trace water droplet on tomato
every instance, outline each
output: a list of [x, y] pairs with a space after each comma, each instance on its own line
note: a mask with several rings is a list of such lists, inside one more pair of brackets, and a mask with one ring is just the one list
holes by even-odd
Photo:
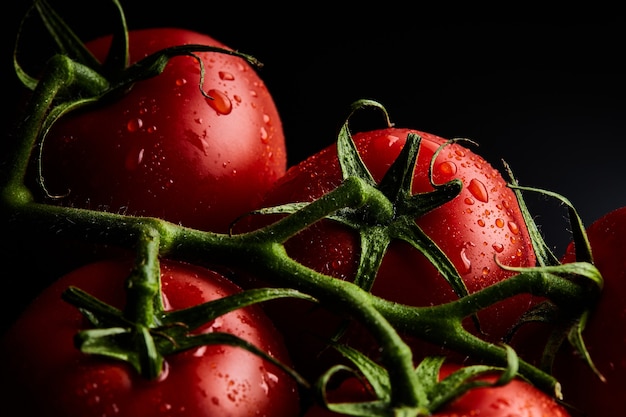
[[195, 118], [194, 120], [197, 124], [201, 124], [203, 123], [203, 119], [201, 118]]
[[217, 90], [212, 89], [207, 92], [213, 99], [207, 99], [208, 104], [215, 110], [218, 114], [225, 115], [229, 114], [232, 110], [232, 103], [230, 99], [223, 93]]
[[127, 131], [132, 133], [138, 131], [143, 125], [143, 120], [139, 118], [134, 118], [136, 119], [131, 119], [127, 122], [126, 127]]
[[234, 80], [235, 78], [233, 74], [225, 71], [219, 71], [218, 74], [219, 78], [223, 80], [230, 81]]
[[154, 126], [151, 126], [146, 129], [148, 133], [154, 133], [157, 129], [157, 127], [153, 125]]
[[501, 218], [497, 218], [495, 221], [495, 225], [499, 228], [505, 227], [504, 226], [504, 222]]
[[487, 266], [483, 267], [482, 271], [482, 275], [485, 276], [489, 275], [490, 271], [490, 270]]
[[476, 179], [472, 179], [469, 184], [468, 187], [469, 192], [478, 200], [482, 202], [488, 202], [488, 193], [486, 188], [484, 184], [480, 181]]
[[485, 221], [483, 219], [479, 219], [477, 222], [478, 225], [482, 227], [486, 226], [485, 225]]
[[469, 205], [473, 205], [475, 202], [475, 200], [469, 197], [466, 197], [464, 200], [465, 203]]
[[233, 98], [236, 102], [241, 103], [242, 101], [242, 100], [241, 96], [237, 95], [234, 95]]
[[451, 176], [457, 173], [457, 167], [455, 163], [451, 161], [446, 161], [440, 164], [439, 163], [438, 169], [440, 173], [447, 176]]
[[258, 95], [258, 93], [254, 90], [250, 90], [250, 95], [253, 97], [257, 97]]
[[269, 135], [267, 131], [264, 127], [261, 127], [260, 129], [260, 133], [261, 141], [264, 143], [268, 143]]
[[265, 114], [263, 114], [263, 121], [264, 123], [269, 125], [271, 121], [271, 119], [269, 115]]
[[517, 235], [519, 233], [519, 229], [518, 225], [514, 222], [513, 221], [509, 221], [508, 223], [508, 227], [509, 229], [512, 233]]
[[166, 412], [171, 410], [172, 409], [172, 405], [168, 403], [162, 403], [161, 405], [160, 403], [159, 410], [161, 412]]
[[504, 248], [504, 246], [500, 243], [494, 243], [492, 246], [493, 249], [498, 253], [499, 253], [503, 252]]

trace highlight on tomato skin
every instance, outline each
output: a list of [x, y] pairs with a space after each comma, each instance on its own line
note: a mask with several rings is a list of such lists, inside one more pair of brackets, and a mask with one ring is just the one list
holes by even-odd
[[[284, 174], [287, 166], [286, 144], [281, 119], [272, 95], [263, 81], [260, 72], [240, 57], [218, 52], [196, 52], [204, 67], [204, 83], [200, 85], [201, 67], [195, 56], [184, 55], [171, 58], [161, 74], [135, 83], [129, 91], [113, 100], [71, 113], [59, 120], [49, 133], [43, 144], [42, 176], [49, 193], [61, 197], [49, 201], [67, 205], [133, 215], [157, 217], [198, 229], [226, 233], [230, 223], [238, 216], [252, 209], [272, 183]], [[129, 31], [129, 47], [131, 64], [164, 48], [180, 45], [196, 44], [230, 48], [206, 34], [179, 28], [148, 28]], [[110, 43], [111, 37], [102, 37], [85, 43], [97, 58], [104, 59]], [[205, 98], [200, 87], [211, 97]]]
[[[74, 347], [73, 339], [76, 332], [88, 325], [78, 309], [61, 299], [61, 293], [72, 284], [118, 308], [122, 308], [125, 298], [124, 282], [132, 263], [110, 260], [90, 264], [74, 271], [56, 281], [35, 300], [1, 340], [0, 350], [9, 360], [0, 374], [0, 396], [3, 410], [11, 415], [39, 415], [71, 417], [83, 417], [109, 415], [136, 417], [177, 415], [194, 417], [209, 416], [247, 416], [251, 415], [293, 417], [299, 410], [298, 388], [294, 380], [272, 364], [240, 347], [217, 345], [202, 347], [167, 357], [166, 373], [156, 381], [145, 380], [125, 362], [84, 354]], [[195, 305], [240, 291], [238, 287], [218, 273], [193, 265], [165, 260], [161, 263], [163, 295], [168, 310], [176, 310]], [[280, 335], [257, 305], [225, 314], [202, 328], [206, 332], [230, 332], [252, 343], [288, 365], [290, 359]]]
[[[376, 182], [380, 181], [400, 152], [409, 133], [416, 133], [422, 138], [416, 164], [412, 187], [413, 194], [432, 191], [429, 174], [431, 160], [438, 148], [443, 146], [433, 166], [433, 179], [437, 185], [457, 178], [464, 183], [459, 196], [417, 219], [416, 223], [444, 252], [458, 270], [470, 294], [515, 274], [500, 267], [496, 261], [504, 265], [526, 267], [535, 265], [535, 257], [528, 232], [514, 193], [497, 170], [462, 142], [448, 143], [445, 138], [412, 129], [395, 127], [354, 133], [353, 138], [360, 156]], [[392, 301], [415, 306], [437, 305], [457, 299], [450, 286], [436, 270], [429, 260], [404, 241], [393, 241], [387, 251], [372, 289], [373, 294]], [[285, 246], [289, 254], [302, 263], [316, 270], [343, 280], [352, 280], [356, 271], [359, 255], [358, 233], [340, 224], [324, 219], [292, 237]], [[268, 193], [262, 203], [262, 207], [270, 207], [291, 202], [311, 201], [337, 187], [342, 178], [335, 145], [326, 148], [289, 169]], [[305, 368], [304, 373], [317, 374], [321, 369], [312, 369], [310, 358], [325, 350], [323, 339], [334, 335], [336, 321], [324, 310], [309, 311], [309, 307], [295, 300], [279, 300], [268, 309], [278, 306], [271, 316], [291, 344], [296, 356], [294, 360]], [[540, 301], [538, 297], [522, 294], [479, 312], [483, 335], [488, 341], [498, 343], [523, 312]], [[407, 338], [417, 358], [430, 354], [453, 354], [448, 350], [417, 340]], [[357, 329], [344, 337], [356, 346], [371, 346], [375, 356], [377, 347], [365, 331]], [[271, 216], [258, 216], [249, 221], [257, 226], [276, 219]], [[286, 308], [294, 314], [281, 314]]]

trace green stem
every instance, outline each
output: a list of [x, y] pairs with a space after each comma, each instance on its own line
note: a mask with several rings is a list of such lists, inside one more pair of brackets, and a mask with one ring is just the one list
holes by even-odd
[[156, 229], [148, 225], [140, 231], [140, 235], [136, 249], [136, 258], [134, 268], [127, 280], [127, 301], [125, 306], [124, 317], [130, 321], [148, 327], [155, 327], [161, 324], [154, 321], [160, 316], [163, 308], [160, 292], [161, 288], [159, 254], [160, 235]]

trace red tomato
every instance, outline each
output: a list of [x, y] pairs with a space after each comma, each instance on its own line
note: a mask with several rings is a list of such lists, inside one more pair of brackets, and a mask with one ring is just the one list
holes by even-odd
[[[587, 232], [595, 264], [604, 278], [604, 287], [599, 302], [591, 314], [582, 335], [592, 359], [600, 372], [606, 379], [606, 383], [602, 382], [570, 349], [563, 352], [555, 359], [554, 374], [563, 386], [564, 400], [581, 409], [589, 417], [626, 415], [626, 401], [624, 397], [626, 390], [626, 298], [626, 206], [608, 213], [589, 226]], [[562, 260], [565, 264], [576, 260], [574, 244], [570, 243]]]
[[[528, 233], [514, 193], [506, 184], [501, 174], [481, 157], [458, 143], [446, 145], [434, 164], [434, 182], [441, 184], [456, 178], [461, 179], [464, 185], [460, 196], [415, 220], [425, 233], [440, 246], [458, 270], [470, 293], [500, 281], [513, 274], [495, 264], [494, 256], [503, 264], [513, 266], [534, 266], [535, 258]], [[457, 298], [450, 286], [423, 255], [405, 242], [393, 241], [385, 256], [372, 290], [374, 294], [393, 301], [415, 306], [439, 305]], [[358, 233], [342, 225], [323, 219], [286, 242], [286, 249], [296, 260], [316, 270], [343, 280], [353, 280], [359, 255]], [[436, 149], [447, 140], [432, 134], [401, 128], [388, 128], [354, 134], [353, 139], [362, 159], [376, 182], [380, 181], [403, 147], [410, 131], [422, 136], [412, 187], [414, 194], [433, 190], [428, 175], [430, 163]], [[336, 188], [342, 179], [335, 146], [330, 146], [287, 171], [262, 202], [264, 207], [299, 201], [311, 201]], [[322, 327], [334, 322], [317, 310], [302, 317], [294, 313], [294, 303], [289, 299], [289, 307], [278, 307], [275, 319], [291, 345], [294, 358], [305, 367], [314, 366], [310, 358], [312, 347], [321, 348], [318, 334], [328, 337], [331, 333]], [[491, 341], [499, 341], [506, 331], [535, 300], [530, 296], [523, 294], [484, 310], [480, 315], [485, 338]], [[414, 348], [417, 355], [433, 352], [422, 343], [415, 341]], [[361, 348], [372, 342], [359, 340], [355, 345]], [[293, 312], [288, 315], [281, 314], [288, 308]], [[302, 352], [303, 358], [296, 358]]]
[[[200, 64], [191, 56], [179, 56], [171, 59], [161, 75], [137, 83], [120, 99], [63, 118], [51, 131], [44, 144], [43, 178], [51, 194], [69, 194], [61, 200], [61, 204], [129, 214], [158, 217], [193, 228], [227, 233], [227, 227], [237, 216], [249, 211], [275, 180], [284, 174], [286, 167], [286, 152], [282, 124], [273, 99], [258, 73], [241, 58], [221, 53], [199, 52], [206, 70], [203, 88], [214, 100], [206, 99], [199, 90]], [[187, 30], [171, 28], [133, 30], [129, 34], [130, 59], [134, 62], [166, 47], [193, 43], [227, 48], [223, 44], [206, 35]], [[104, 59], [111, 39], [104, 37], [86, 44], [97, 58]]]
[[[438, 410], [434, 410], [432, 416], [445, 417], [477, 416], [490, 417], [571, 417], [566, 409], [545, 393], [523, 380], [515, 379], [505, 385], [496, 387], [483, 387], [470, 390], [460, 397]], [[373, 398], [364, 385], [353, 378], [345, 381], [337, 388], [329, 393], [328, 398], [331, 402], [365, 401]], [[305, 417], [329, 417], [343, 415], [328, 410], [316, 404], [305, 413]], [[461, 366], [454, 364], [443, 364], [439, 378], [443, 378], [459, 368]], [[478, 379], [495, 383], [498, 376], [483, 376]]]
[[[103, 261], [80, 268], [61, 278], [41, 294], [30, 306], [4, 337], [0, 348], [5, 360], [0, 380], [3, 414], [32, 416], [39, 415], [71, 417], [106, 416], [251, 416], [297, 416], [299, 407], [295, 381], [274, 365], [242, 348], [219, 345], [212, 345], [176, 354], [167, 358], [167, 373], [157, 381], [145, 380], [125, 363], [83, 354], [73, 346], [73, 336], [87, 324], [78, 309], [61, 300], [60, 293], [73, 284], [119, 309], [124, 299], [124, 281], [129, 272], [130, 263]], [[168, 310], [180, 309], [235, 293], [240, 289], [217, 273], [186, 264], [163, 261], [161, 265], [164, 299]], [[228, 313], [205, 326], [202, 330], [228, 332], [247, 340], [285, 363], [290, 363], [279, 333], [255, 305]]]

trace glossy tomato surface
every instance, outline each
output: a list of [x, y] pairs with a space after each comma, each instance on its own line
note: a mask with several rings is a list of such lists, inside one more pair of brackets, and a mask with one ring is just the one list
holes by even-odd
[[[259, 198], [286, 169], [286, 152], [281, 120], [271, 95], [257, 71], [241, 58], [217, 52], [198, 52], [205, 69], [203, 89], [213, 100], [202, 95], [200, 89], [200, 64], [192, 56], [176, 56], [169, 61], [161, 75], [135, 83], [129, 92], [113, 101], [66, 116], [50, 132], [43, 146], [43, 178], [50, 194], [63, 195], [62, 204], [128, 214], [158, 217], [198, 229], [225, 232], [229, 223], [252, 208]], [[176, 28], [132, 30], [129, 34], [130, 60], [135, 62], [163, 48], [187, 44], [199, 44], [228, 48], [220, 42], [204, 34]], [[111, 39], [105, 36], [86, 44], [99, 59], [104, 59]]]
[[[437, 410], [433, 410], [432, 416], [445, 417], [467, 417], [471, 416], [492, 417], [572, 417], [567, 409], [550, 396], [523, 380], [515, 379], [505, 385], [496, 387], [483, 387], [471, 390]], [[345, 380], [338, 388], [329, 392], [327, 397], [330, 402], [351, 402], [372, 400], [373, 396], [368, 391], [367, 387], [355, 378]], [[343, 414], [330, 411], [321, 406], [316, 404], [305, 413], [305, 417], [326, 417], [339, 416]], [[457, 364], [447, 363], [442, 366], [440, 373], [442, 379], [461, 367]], [[487, 381], [493, 383], [498, 379], [496, 375], [479, 376], [479, 380]]]
[[[104, 261], [90, 264], [63, 277], [46, 290], [37, 298], [3, 338], [1, 348], [5, 362], [0, 378], [3, 415], [83, 417], [100, 416], [191, 416], [245, 416], [292, 417], [297, 415], [299, 407], [295, 381], [275, 366], [242, 348], [219, 345], [206, 346], [167, 357], [166, 373], [156, 381], [145, 380], [124, 363], [81, 353], [73, 346], [73, 336], [88, 324], [78, 310], [61, 300], [60, 293], [70, 285], [76, 286], [121, 309], [124, 301], [124, 281], [132, 264], [122, 262]], [[219, 274], [195, 266], [163, 261], [161, 267], [165, 306], [169, 310], [180, 309], [232, 294], [241, 290]], [[289, 360], [280, 336], [272, 325], [257, 307], [253, 306], [227, 313], [202, 328], [204, 332], [228, 332], [247, 340], [285, 363]]]
[[[592, 417], [626, 415], [626, 349], [626, 206], [607, 213], [587, 227], [594, 263], [604, 278], [604, 287], [598, 303], [593, 309], [582, 334], [589, 353], [600, 373], [607, 379], [603, 383], [582, 360], [567, 348], [555, 360], [555, 375], [562, 385], [565, 401], [582, 410], [585, 416]], [[569, 246], [562, 260], [566, 263], [576, 260], [574, 243]]]
[[[461, 143], [445, 144], [434, 164], [433, 176], [435, 183], [441, 184], [457, 178], [463, 181], [462, 191], [453, 200], [414, 220], [425, 233], [436, 242], [458, 270], [470, 293], [510, 277], [513, 273], [502, 268], [495, 262], [511, 266], [534, 266], [535, 260], [528, 233], [515, 196], [499, 172], [486, 161]], [[374, 294], [392, 301], [414, 306], [438, 305], [458, 298], [450, 286], [427, 259], [416, 249], [401, 241], [393, 241], [386, 254], [372, 289]], [[359, 255], [358, 232], [324, 219], [286, 241], [286, 249], [295, 259], [316, 270], [343, 280], [353, 280]], [[447, 140], [432, 134], [403, 128], [389, 128], [355, 133], [353, 138], [360, 155], [376, 182], [380, 181], [400, 152], [410, 131], [422, 137], [412, 185], [413, 194], [433, 191], [429, 176], [429, 166], [435, 152]], [[290, 168], [266, 196], [262, 204], [266, 207], [292, 202], [312, 201], [337, 187], [342, 180], [336, 149], [333, 145]], [[328, 337], [332, 332], [323, 328], [334, 322], [319, 311], [283, 316], [278, 309], [276, 322], [286, 321], [281, 327], [289, 341], [295, 345], [294, 356], [320, 344], [319, 336]], [[488, 341], [498, 342], [508, 329], [535, 300], [528, 295], [523, 294], [485, 309], [480, 315], [483, 335]], [[415, 355], [433, 354], [433, 348], [415, 340]], [[359, 348], [371, 345], [371, 341], [355, 340]], [[310, 358], [301, 358], [304, 366], [310, 367]]]

